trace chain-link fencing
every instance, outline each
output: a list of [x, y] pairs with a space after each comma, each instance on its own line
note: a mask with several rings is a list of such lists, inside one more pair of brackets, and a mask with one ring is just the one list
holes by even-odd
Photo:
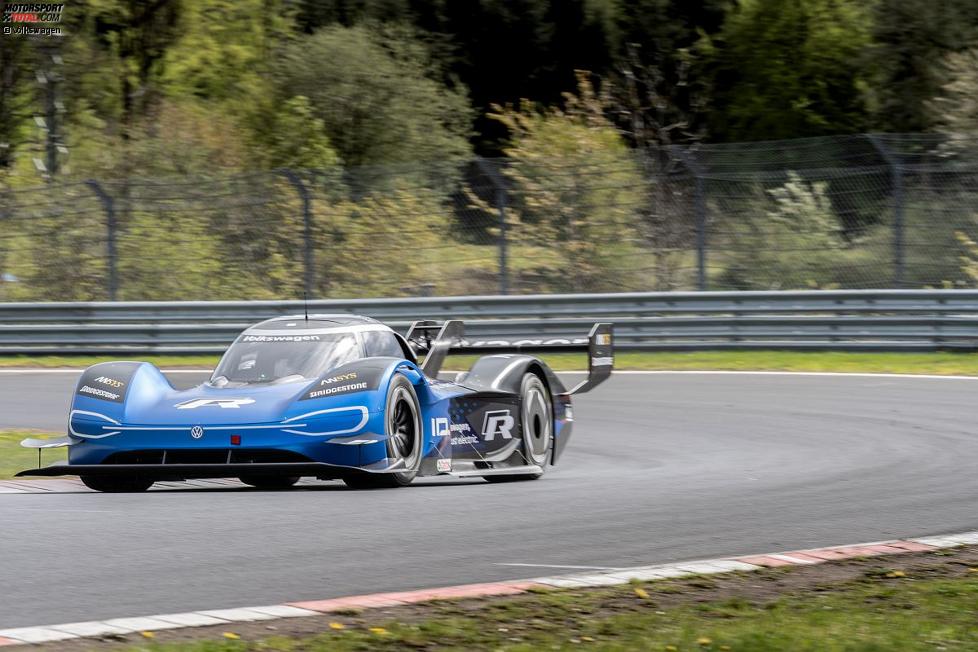
[[978, 281], [978, 163], [967, 140], [933, 135], [859, 135], [772, 142], [679, 147], [636, 153], [582, 152], [572, 160], [533, 158], [458, 161], [352, 169], [282, 170], [200, 178], [89, 180], [0, 191], [0, 301], [91, 300], [269, 299], [351, 297], [691, 290], [780, 290], [813, 288], [974, 287]]

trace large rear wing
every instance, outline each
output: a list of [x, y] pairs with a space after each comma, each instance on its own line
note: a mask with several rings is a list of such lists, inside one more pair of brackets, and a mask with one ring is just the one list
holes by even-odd
[[545, 339], [523, 338], [510, 340], [496, 337], [486, 340], [467, 340], [464, 336], [464, 323], [459, 320], [449, 320], [442, 323], [434, 320], [423, 320], [412, 323], [405, 337], [415, 352], [426, 356], [420, 367], [429, 378], [438, 374], [448, 354], [472, 354], [504, 352], [508, 353], [521, 352], [531, 353], [588, 351], [588, 377], [571, 390], [567, 394], [583, 393], [591, 390], [609, 377], [613, 369], [613, 323], [594, 323], [587, 338], [555, 338]]

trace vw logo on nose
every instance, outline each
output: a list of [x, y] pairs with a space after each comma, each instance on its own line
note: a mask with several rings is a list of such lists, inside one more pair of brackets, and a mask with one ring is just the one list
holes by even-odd
[[195, 439], [199, 439], [203, 437], [204, 431], [201, 426], [193, 426], [191, 430], [191, 436]]

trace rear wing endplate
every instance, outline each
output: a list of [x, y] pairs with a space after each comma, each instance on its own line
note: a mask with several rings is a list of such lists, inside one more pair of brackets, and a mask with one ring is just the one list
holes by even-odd
[[613, 353], [613, 323], [595, 323], [591, 330], [588, 339], [588, 377], [565, 394], [569, 395], [587, 392], [608, 379], [612, 373], [614, 360]]

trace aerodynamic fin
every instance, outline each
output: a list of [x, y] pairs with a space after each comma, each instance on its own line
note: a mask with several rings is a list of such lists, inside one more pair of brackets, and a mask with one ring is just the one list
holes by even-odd
[[[408, 334], [408, 340], [427, 349], [421, 368], [424, 374], [429, 377], [435, 377], [439, 372], [450, 349], [458, 345], [464, 334], [464, 323], [459, 320], [448, 320], [441, 327], [434, 339], [430, 339], [429, 333], [433, 328], [434, 322], [414, 322]], [[418, 339], [423, 336], [423, 340]]]
[[613, 369], [613, 323], [595, 323], [590, 332], [588, 340], [588, 378], [569, 391], [567, 395], [577, 394], [589, 391], [609, 378]]

